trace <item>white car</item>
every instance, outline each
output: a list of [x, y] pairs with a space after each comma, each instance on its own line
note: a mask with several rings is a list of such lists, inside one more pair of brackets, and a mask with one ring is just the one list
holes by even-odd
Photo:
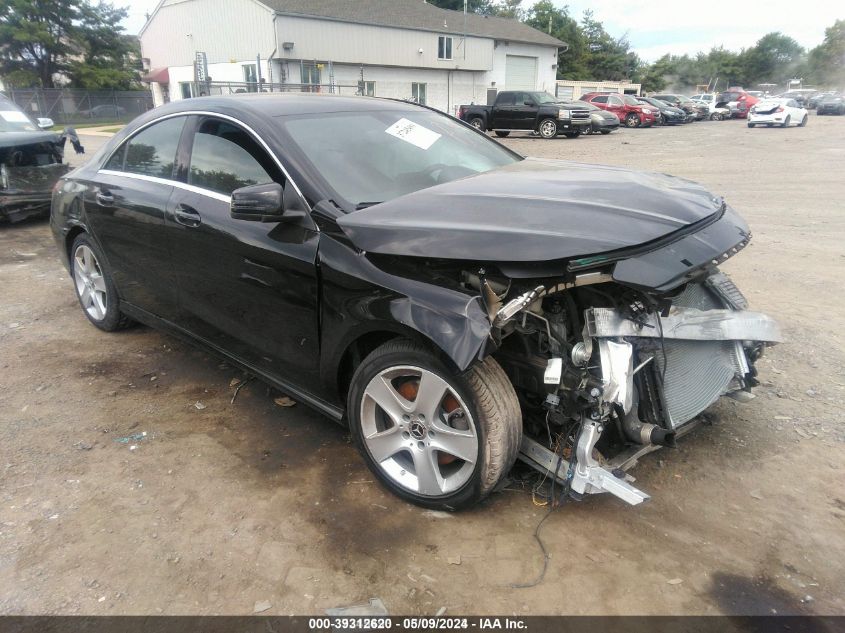
[[805, 126], [808, 120], [808, 111], [793, 99], [769, 98], [758, 102], [750, 109], [747, 122], [749, 129], [759, 125], [786, 127], [793, 125], [801, 127]]
[[712, 93], [704, 93], [691, 96], [690, 97], [693, 101], [707, 105], [709, 112], [708, 118], [711, 120], [720, 120], [732, 118], [732, 110], [724, 103], [717, 103], [716, 98], [716, 94]]

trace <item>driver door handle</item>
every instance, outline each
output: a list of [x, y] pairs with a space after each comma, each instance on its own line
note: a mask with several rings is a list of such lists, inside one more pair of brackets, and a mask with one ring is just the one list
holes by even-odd
[[99, 206], [104, 207], [111, 207], [114, 203], [114, 197], [111, 193], [106, 190], [101, 190], [96, 193], [96, 200]]
[[202, 221], [200, 214], [191, 206], [179, 203], [176, 207], [174, 213], [174, 218], [177, 223], [190, 228], [199, 227]]

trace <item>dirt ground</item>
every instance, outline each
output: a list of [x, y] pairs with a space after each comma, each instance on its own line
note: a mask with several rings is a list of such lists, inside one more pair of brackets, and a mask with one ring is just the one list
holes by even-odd
[[[142, 326], [110, 336], [95, 329], [83, 317], [44, 220], [0, 228], [0, 614], [247, 614], [266, 600], [266, 614], [315, 613], [380, 596], [392, 614], [433, 614], [443, 606], [449, 614], [696, 614], [845, 613], [845, 376], [842, 332], [845, 328], [845, 118], [812, 116], [806, 129], [747, 129], [743, 121], [701, 122], [677, 129], [623, 130], [610, 136], [548, 141], [523, 137], [506, 143], [523, 154], [607, 163], [666, 172], [701, 181], [740, 211], [755, 231], [752, 245], [725, 266], [757, 309], [778, 318], [788, 341], [770, 351], [760, 364], [762, 385], [749, 405], [726, 400], [712, 408], [712, 425], [699, 427], [675, 449], [648, 455], [632, 473], [653, 499], [635, 508], [605, 494], [563, 506], [546, 521], [542, 534], [551, 556], [545, 581], [531, 589], [510, 587], [535, 579], [543, 560], [531, 533], [546, 511], [516, 484], [471, 511], [453, 515], [427, 512], [399, 501], [376, 484], [341, 428], [302, 405], [281, 409], [263, 384], [251, 382], [231, 404], [237, 372], [211, 356]], [[82, 137], [90, 151], [104, 139]]]

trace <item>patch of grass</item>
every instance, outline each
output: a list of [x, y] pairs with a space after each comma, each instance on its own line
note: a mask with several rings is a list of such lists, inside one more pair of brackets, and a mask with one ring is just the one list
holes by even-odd
[[111, 121], [108, 120], [104, 121], [59, 124], [54, 125], [50, 130], [61, 132], [66, 127], [72, 127], [76, 129], [79, 129], [108, 126], [116, 126], [117, 131], [126, 125], [124, 123], [117, 121]]

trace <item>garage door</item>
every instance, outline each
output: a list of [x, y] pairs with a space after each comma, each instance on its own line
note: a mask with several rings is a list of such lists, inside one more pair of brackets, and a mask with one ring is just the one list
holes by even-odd
[[538, 58], [526, 56], [506, 55], [506, 79], [505, 83], [508, 90], [527, 90], [532, 91], [536, 90], [537, 66]]

